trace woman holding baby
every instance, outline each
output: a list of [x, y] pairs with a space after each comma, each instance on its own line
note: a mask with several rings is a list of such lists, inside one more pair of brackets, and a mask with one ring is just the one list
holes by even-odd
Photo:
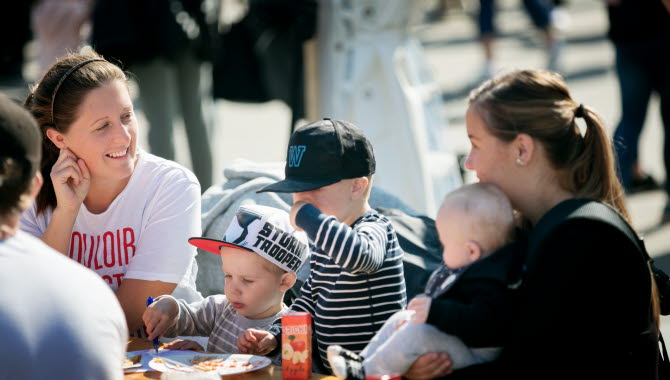
[[[508, 196], [528, 227], [528, 239], [536, 248], [523, 253], [523, 277], [519, 288], [514, 320], [509, 327], [511, 338], [497, 361], [453, 372], [447, 354], [432, 353], [419, 358], [405, 376], [412, 379], [434, 378], [450, 374], [449, 378], [485, 379], [490, 378], [620, 378], [657, 379], [658, 341], [658, 299], [648, 264], [630, 240], [622, 232], [603, 222], [575, 219], [561, 223], [548, 233], [541, 235], [537, 226], [545, 225], [575, 199], [595, 200], [616, 210], [624, 219], [629, 220], [623, 200], [623, 192], [616, 176], [613, 150], [600, 116], [592, 109], [573, 100], [563, 79], [557, 73], [527, 70], [513, 72], [487, 81], [471, 93], [466, 118], [467, 131], [472, 147], [465, 166], [476, 173], [480, 181], [496, 184]], [[579, 128], [578, 120], [582, 120], [586, 128]]]

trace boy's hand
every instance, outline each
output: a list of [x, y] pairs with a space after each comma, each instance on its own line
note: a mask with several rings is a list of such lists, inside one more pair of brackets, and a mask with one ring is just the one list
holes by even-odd
[[431, 302], [431, 298], [424, 295], [419, 295], [414, 298], [410, 301], [408, 305], [407, 310], [411, 310], [415, 312], [415, 313], [412, 319], [412, 323], [417, 324], [425, 323], [427, 319], [430, 308]]
[[277, 340], [270, 332], [256, 329], [248, 329], [238, 336], [238, 351], [243, 354], [266, 355], [277, 347]]
[[290, 212], [290, 221], [291, 225], [299, 231], [303, 230], [297, 226], [295, 219], [297, 214], [302, 207], [307, 204], [306, 202], [302, 201], [296, 201], [292, 206]]
[[166, 297], [167, 298], [162, 298], [148, 306], [143, 314], [142, 319], [145, 325], [149, 340], [159, 337], [169, 328], [174, 324], [179, 308], [177, 304], [173, 299]]
[[190, 340], [184, 340], [178, 339], [163, 345], [163, 349], [178, 350], [185, 350], [204, 351], [204, 349], [201, 345], [194, 341]]

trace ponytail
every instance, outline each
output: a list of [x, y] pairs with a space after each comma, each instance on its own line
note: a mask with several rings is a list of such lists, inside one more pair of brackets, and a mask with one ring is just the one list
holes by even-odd
[[[624, 192], [615, 171], [615, 154], [605, 128], [604, 123], [600, 116], [588, 107], [580, 104], [582, 118], [587, 126], [583, 136], [583, 147], [579, 156], [575, 158], [571, 164], [566, 166], [567, 176], [574, 187], [574, 192], [578, 198], [586, 198], [599, 200], [609, 205], [621, 213], [627, 221], [631, 223], [624, 201]], [[579, 118], [580, 111], [575, 110], [575, 119]]]

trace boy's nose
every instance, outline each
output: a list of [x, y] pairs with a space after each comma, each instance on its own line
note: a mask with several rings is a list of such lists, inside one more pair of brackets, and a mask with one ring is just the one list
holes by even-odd
[[239, 286], [234, 285], [232, 288], [232, 293], [235, 295], [239, 295], [241, 294], [241, 290]]

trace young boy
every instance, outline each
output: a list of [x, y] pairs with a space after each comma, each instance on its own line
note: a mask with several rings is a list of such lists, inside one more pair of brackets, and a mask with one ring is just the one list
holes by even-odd
[[[168, 295], [161, 296], [144, 311], [143, 318], [150, 339], [160, 336], [174, 337], [178, 335], [197, 336], [209, 336], [207, 351], [219, 353], [237, 353], [237, 337], [248, 328], [269, 328], [275, 319], [286, 313], [287, 307], [282, 302], [284, 293], [296, 282], [296, 272], [306, 260], [309, 253], [308, 241], [304, 233], [297, 231], [291, 226], [288, 213], [275, 208], [256, 205], [241, 206], [229, 226], [222, 240], [204, 238], [191, 238], [188, 242], [199, 248], [222, 256], [222, 270], [225, 275], [225, 295], [212, 295], [200, 302], [191, 304]], [[164, 348], [203, 350], [198, 343], [187, 340], [177, 340], [168, 344]]]
[[[406, 298], [402, 259], [403, 253], [398, 243], [395, 231], [388, 219], [371, 209], [368, 203], [372, 176], [375, 171], [375, 161], [372, 147], [361, 131], [348, 122], [325, 119], [296, 129], [290, 139], [285, 170], [286, 179], [266, 187], [262, 191], [293, 192], [294, 205], [291, 210], [291, 221], [293, 225], [305, 231], [312, 245], [310, 276], [301, 289], [301, 293], [290, 309], [312, 314], [314, 337], [317, 343], [313, 362], [317, 371], [327, 370], [326, 352], [327, 346], [336, 344], [359, 353], [391, 315], [405, 306]], [[271, 355], [278, 350], [281, 339], [281, 321], [279, 318], [269, 330], [249, 329], [238, 340], [240, 352]]]
[[431, 352], [447, 352], [452, 360], [454, 369], [492, 360], [497, 356], [504, 339], [509, 292], [508, 288], [516, 276], [514, 246], [510, 245], [500, 248], [509, 242], [514, 226], [514, 217], [510, 202], [500, 189], [490, 184], [474, 184], [459, 188], [446, 196], [438, 213], [436, 225], [443, 247], [444, 266], [436, 270], [428, 281], [424, 295], [420, 295], [411, 300], [406, 310], [394, 314], [360, 355], [336, 345], [328, 347], [328, 359], [336, 377], [344, 379], [364, 379], [366, 375], [403, 374], [419, 356]]

